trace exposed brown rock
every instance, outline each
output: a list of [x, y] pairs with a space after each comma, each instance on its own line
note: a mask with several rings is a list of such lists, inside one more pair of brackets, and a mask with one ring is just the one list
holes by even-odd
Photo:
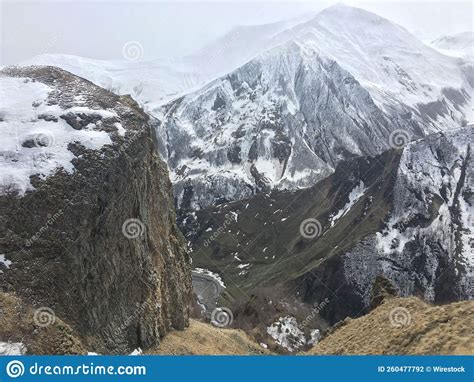
[[381, 275], [376, 277], [376, 278], [373, 284], [370, 303], [371, 309], [373, 309], [380, 305], [387, 298], [394, 297], [398, 294], [396, 289], [388, 279]]
[[[114, 145], [106, 145], [100, 150], [81, 149], [80, 156], [73, 161], [75, 168], [73, 175], [60, 170], [45, 179], [38, 177], [31, 180], [35, 190], [20, 197], [14, 194], [0, 196], [0, 209], [2, 217], [0, 228], [0, 253], [12, 262], [11, 268], [0, 274], [0, 283], [2, 291], [13, 291], [24, 301], [34, 307], [49, 307], [80, 336], [89, 350], [101, 353], [126, 353], [138, 347], [147, 348], [156, 344], [169, 330], [185, 328], [188, 324], [191, 289], [191, 278], [188, 255], [182, 235], [176, 226], [171, 187], [166, 166], [156, 154], [154, 132], [149, 123], [149, 117], [128, 97], [120, 97], [72, 74], [54, 67], [5, 68], [0, 74], [5, 76], [28, 77], [54, 87], [47, 101], [66, 109], [75, 106], [78, 98], [87, 100], [87, 107], [98, 110], [106, 109], [115, 111], [126, 132], [125, 136], [119, 135], [113, 121], [104, 119], [93, 128], [109, 132]], [[130, 219], [137, 219], [138, 236], [129, 238], [123, 232], [123, 225]], [[0, 338], [4, 342], [10, 338]]]

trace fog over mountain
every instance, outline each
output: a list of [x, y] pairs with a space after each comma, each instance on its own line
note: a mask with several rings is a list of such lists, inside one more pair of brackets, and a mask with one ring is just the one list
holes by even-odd
[[[338, 0], [320, 1], [288, 1], [258, 2], [244, 0], [232, 1], [182, 1], [178, 2], [157, 0], [132, 2], [124, 1], [86, 1], [64, 0], [59, 2], [53, 0], [29, 1], [3, 0], [0, 12], [2, 30], [0, 64], [15, 64], [39, 54], [62, 53], [98, 59], [113, 60], [122, 59], [122, 47], [128, 41], [139, 41], [143, 47], [143, 58], [147, 60], [159, 58], [180, 57], [191, 54], [203, 47], [214, 42], [217, 38], [239, 26], [262, 25], [315, 14], [332, 5], [337, 4]], [[472, 3], [468, 1], [442, 2], [427, 0], [393, 2], [389, 0], [373, 1], [348, 0], [346, 4], [368, 10], [399, 24], [430, 42], [439, 36], [472, 30]], [[70, 17], [72, 9], [75, 17]]]

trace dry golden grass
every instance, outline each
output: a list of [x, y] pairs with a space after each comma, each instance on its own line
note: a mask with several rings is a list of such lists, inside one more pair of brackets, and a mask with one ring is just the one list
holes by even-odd
[[53, 323], [45, 327], [38, 326], [34, 319], [34, 309], [25, 303], [13, 294], [0, 292], [0, 341], [9, 342], [22, 342], [27, 347], [27, 354], [43, 355], [52, 354], [83, 354], [87, 352], [80, 340], [74, 333], [71, 327], [62, 321], [59, 317], [55, 317]]
[[190, 327], [182, 331], [175, 331], [170, 333], [163, 339], [158, 347], [148, 350], [146, 354], [179, 355], [189, 355], [193, 354], [212, 355], [223, 354], [227, 355], [264, 354], [270, 354], [270, 352], [251, 340], [243, 331], [234, 329], [225, 329], [217, 328], [211, 325], [194, 320], [190, 320]]
[[[391, 298], [365, 316], [353, 320], [349, 320], [342, 326], [326, 337], [312, 349], [307, 354], [455, 354], [474, 354], [474, 301], [466, 301], [440, 306], [432, 306], [414, 297], [407, 298]], [[404, 325], [396, 326], [394, 320]]]

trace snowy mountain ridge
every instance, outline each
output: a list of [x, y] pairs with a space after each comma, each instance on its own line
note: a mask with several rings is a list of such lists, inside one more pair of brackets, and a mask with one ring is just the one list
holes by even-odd
[[273, 189], [295, 189], [312, 185], [332, 172], [339, 161], [356, 156], [374, 155], [394, 146], [393, 137], [398, 135], [403, 143], [434, 132], [458, 127], [473, 119], [472, 101], [473, 67], [456, 58], [447, 56], [424, 44], [398, 25], [367, 11], [337, 4], [314, 16], [261, 26], [239, 27], [194, 55], [179, 60], [123, 62], [100, 62], [62, 56], [45, 56], [34, 59], [30, 62], [53, 63], [119, 93], [127, 92], [137, 99], [148, 113], [156, 117], [161, 154], [168, 164], [178, 204], [192, 210], [220, 200], [233, 200]]
[[325, 10], [309, 21], [282, 32], [275, 39], [288, 41], [264, 52], [236, 70], [158, 109], [155, 114], [160, 121], [158, 136], [164, 138], [161, 148], [170, 168], [178, 206], [193, 210], [220, 200], [231, 200], [274, 189], [293, 189], [310, 186], [331, 173], [338, 162], [357, 156], [374, 155], [398, 144], [391, 139], [398, 135], [404, 143], [437, 131], [456, 128], [472, 115], [470, 72], [454, 58], [445, 56], [420, 42], [405, 30], [374, 14], [345, 6], [336, 6]]
[[[61, 54], [43, 54], [26, 61], [21, 65], [48, 65], [57, 66], [90, 80], [100, 86], [120, 94], [130, 94], [149, 110], [156, 106], [161, 105], [214, 79], [236, 69], [262, 53], [292, 40], [309, 41], [325, 55], [336, 59], [360, 81], [373, 86], [372, 92], [381, 92], [380, 97], [387, 97], [380, 88], [380, 81], [385, 80], [376, 66], [370, 64], [370, 55], [376, 53], [383, 56], [378, 50], [382, 47], [389, 51], [393, 47], [401, 47], [396, 58], [408, 61], [414, 57], [404, 57], [408, 53], [417, 55], [421, 52], [425, 59], [423, 64], [428, 65], [429, 72], [418, 72], [417, 76], [433, 74], [433, 60], [445, 74], [436, 88], [444, 86], [456, 86], [460, 82], [455, 73], [456, 61], [443, 55], [421, 42], [400, 26], [370, 12], [341, 4], [336, 4], [315, 15], [310, 15], [270, 24], [237, 27], [213, 43], [186, 57], [165, 60], [133, 61], [106, 61]], [[435, 100], [438, 95], [433, 89], [429, 89], [425, 99]], [[386, 62], [376, 64], [392, 71], [397, 70], [396, 66]], [[411, 48], [410, 52], [403, 50], [408, 41]], [[373, 49], [368, 55], [363, 53], [363, 49]], [[413, 102], [420, 102], [424, 99], [413, 98]], [[440, 72], [435, 70], [436, 78], [440, 76]], [[346, 45], [348, 41], [354, 46]]]
[[[99, 150], [105, 145], [111, 145], [125, 135], [125, 129], [121, 123], [121, 114], [126, 112], [125, 107], [112, 109], [95, 104], [91, 106], [87, 101], [93, 92], [94, 88], [77, 87], [74, 99], [58, 101], [60, 93], [56, 87], [26, 77], [10, 77], [8, 68], [0, 71], [1, 88], [0, 97], [0, 128], [2, 128], [2, 144], [0, 154], [0, 195], [7, 191], [14, 191], [21, 195], [34, 188], [31, 182], [32, 177], [46, 178], [60, 169], [72, 174], [75, 168], [73, 162], [79, 157], [82, 150]], [[74, 81], [70, 86], [75, 87]]]
[[430, 42], [430, 46], [431, 46], [444, 54], [456, 57], [462, 57], [472, 61], [474, 61], [474, 31], [467, 31], [454, 34], [446, 35], [440, 37]]

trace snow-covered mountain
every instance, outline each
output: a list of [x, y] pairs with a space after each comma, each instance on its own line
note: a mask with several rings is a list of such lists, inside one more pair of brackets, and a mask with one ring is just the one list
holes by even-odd
[[107, 61], [62, 54], [42, 54], [25, 61], [20, 65], [47, 65], [56, 66], [87, 79], [104, 88], [120, 95], [129, 94], [143, 106], [146, 111], [150, 111], [174, 98], [201, 87], [206, 83], [235, 69], [243, 64], [259, 53], [269, 48], [269, 41], [283, 31], [309, 19], [313, 15], [303, 15], [299, 17], [269, 24], [237, 27], [207, 46], [203, 47], [193, 54], [183, 57], [149, 60], [145, 61], [139, 60], [144, 48], [137, 42], [130, 42], [130, 56], [124, 46], [124, 60]]
[[138, 101], [145, 110], [149, 111], [192, 88], [200, 83], [200, 75], [192, 69], [195, 67], [181, 60], [161, 60], [141, 61], [125, 60], [107, 61], [62, 54], [43, 54], [21, 63], [21, 65], [39, 65], [56, 66], [89, 80], [97, 85], [120, 95], [128, 94]]
[[162, 156], [167, 160], [179, 206], [194, 210], [223, 199], [236, 199], [272, 189], [292, 189], [309, 186], [331, 173], [339, 161], [356, 156], [373, 155], [386, 149], [433, 132], [456, 127], [472, 120], [474, 115], [471, 98], [474, 81], [474, 69], [472, 65], [456, 58], [445, 55], [421, 42], [403, 28], [370, 12], [337, 4], [315, 15], [267, 25], [238, 27], [213, 43], [190, 56], [174, 60], [108, 62], [61, 55], [43, 55], [27, 62], [59, 66], [119, 94], [130, 94], [151, 114], [159, 119], [158, 128]]
[[474, 60], [474, 31], [467, 31], [460, 33], [442, 36], [432, 41], [430, 45], [434, 48], [447, 55], [469, 59], [472, 61]]
[[[393, 191], [393, 208], [385, 224], [384, 229], [372, 236], [368, 236], [345, 255], [345, 273], [360, 290], [369, 287], [375, 274], [380, 273], [388, 275], [405, 295], [422, 293], [423, 298], [429, 301], [448, 301], [474, 298], [474, 225], [472, 219], [474, 207], [473, 191], [474, 181], [473, 177], [474, 165], [472, 157], [472, 144], [474, 140], [474, 125], [428, 136], [424, 139], [410, 144], [406, 147], [401, 155]], [[364, 272], [361, 272], [361, 264], [364, 264]]]
[[458, 88], [464, 83], [456, 61], [441, 55], [418, 40], [403, 28], [377, 15], [364, 10], [343, 5], [336, 5], [323, 11], [313, 19], [286, 32], [292, 38], [314, 47], [320, 53], [338, 61], [342, 67], [350, 72], [368, 90], [379, 106], [399, 102], [409, 105], [431, 102], [438, 99], [443, 88], [451, 87]]
[[275, 188], [290, 189], [309, 186], [331, 173], [338, 162], [356, 156], [374, 155], [399, 144], [393, 138], [401, 138], [402, 144], [430, 133], [460, 126], [472, 113], [470, 71], [455, 58], [446, 56], [427, 46], [400, 27], [374, 14], [360, 9], [337, 5], [320, 13], [310, 20], [283, 31], [267, 40], [268, 49], [237, 69], [198, 90], [171, 102], [155, 112], [161, 122], [158, 135], [163, 138], [162, 150], [170, 168], [179, 207], [193, 210], [223, 199], [232, 200]]

